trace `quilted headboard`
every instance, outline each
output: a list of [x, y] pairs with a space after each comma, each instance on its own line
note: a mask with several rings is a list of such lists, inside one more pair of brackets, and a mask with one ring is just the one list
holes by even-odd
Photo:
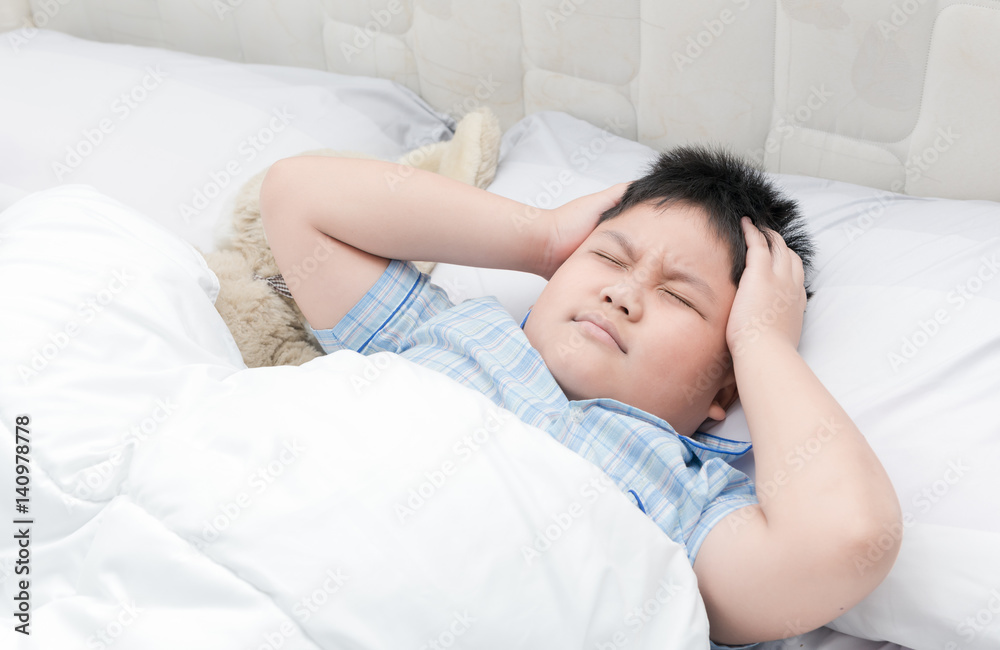
[[[158, 46], [241, 61], [310, 67], [389, 78], [409, 86], [437, 108], [458, 115], [478, 105], [490, 105], [506, 128], [531, 111], [561, 110], [658, 149], [686, 142], [722, 142], [763, 162], [767, 170], [843, 180], [916, 195], [1000, 200], [1000, 0], [391, 0], [30, 0], [36, 25], [96, 40]], [[0, 0], [0, 17], [10, 27], [24, 24], [28, 0]]]

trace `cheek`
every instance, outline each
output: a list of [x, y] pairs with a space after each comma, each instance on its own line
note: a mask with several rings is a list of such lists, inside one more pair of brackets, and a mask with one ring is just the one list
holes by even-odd
[[720, 347], [716, 338], [697, 324], [680, 323], [670, 329], [669, 335], [664, 335], [662, 326], [653, 336], [646, 337], [647, 344], [641, 349], [636, 350], [637, 354], [633, 358], [633, 370], [650, 380], [663, 378], [682, 387], [689, 386], [700, 380], [704, 381], [702, 377], [713, 364], [717, 365], [726, 358], [724, 346]]

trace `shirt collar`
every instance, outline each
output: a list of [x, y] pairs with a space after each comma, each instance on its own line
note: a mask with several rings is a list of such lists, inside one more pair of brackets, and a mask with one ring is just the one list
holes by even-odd
[[572, 401], [568, 402], [584, 408], [587, 404], [595, 404], [630, 416], [647, 422], [674, 435], [697, 457], [703, 462], [715, 458], [720, 458], [727, 462], [735, 461], [747, 453], [753, 447], [751, 442], [734, 440], [703, 432], [696, 432], [690, 436], [685, 436], [677, 433], [673, 427], [665, 420], [643, 410], [611, 398], [598, 398], [586, 400]]
[[715, 457], [719, 457], [728, 462], [738, 459], [747, 453], [753, 447], [751, 442], [734, 440], [702, 432], [695, 432], [691, 437], [679, 436], [684, 443], [703, 461]]

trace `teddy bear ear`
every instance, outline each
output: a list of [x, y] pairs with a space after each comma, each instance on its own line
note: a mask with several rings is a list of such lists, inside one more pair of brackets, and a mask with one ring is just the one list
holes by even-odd
[[[502, 135], [498, 119], [488, 107], [480, 107], [466, 115], [458, 126], [456, 132], [456, 138], [473, 140], [476, 142], [477, 155], [472, 156], [473, 147], [469, 147], [467, 151], [463, 151], [463, 147], [459, 146], [459, 151], [467, 154], [468, 161], [458, 163], [460, 168], [475, 168], [475, 173], [469, 184], [485, 189], [494, 179], [498, 162], [501, 139]], [[468, 136], [461, 132], [463, 125], [467, 125]]]
[[465, 115], [458, 124], [454, 135], [450, 140], [431, 144], [410, 152], [399, 159], [399, 163], [440, 174], [480, 188], [485, 188], [491, 183], [495, 175], [499, 154], [501, 135], [499, 122], [494, 113], [487, 107], [479, 107]]

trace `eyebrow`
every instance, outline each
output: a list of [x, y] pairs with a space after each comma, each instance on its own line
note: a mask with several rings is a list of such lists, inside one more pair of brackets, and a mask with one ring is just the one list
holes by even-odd
[[[716, 303], [717, 299], [715, 294], [711, 287], [706, 281], [699, 277], [682, 270], [676, 269], [672, 269], [665, 277], [669, 280], [676, 280], [689, 285], [696, 289], [708, 298], [711, 302]], [[623, 233], [613, 230], [603, 230], [601, 234], [613, 239], [623, 250], [629, 261], [634, 263], [638, 257], [636, 249], [630, 238]]]

